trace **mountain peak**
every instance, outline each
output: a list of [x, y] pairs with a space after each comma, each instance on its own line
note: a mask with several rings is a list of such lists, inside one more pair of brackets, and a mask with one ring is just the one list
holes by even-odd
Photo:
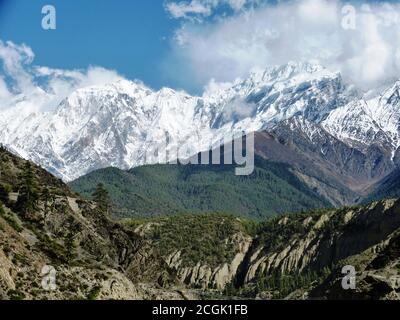
[[291, 61], [284, 65], [278, 65], [271, 67], [266, 68], [265, 70], [253, 72], [250, 76], [250, 79], [257, 79], [258, 82], [265, 81], [269, 82], [272, 81], [283, 81], [295, 77], [299, 75], [308, 76], [315, 76], [319, 74], [327, 76], [336, 76], [339, 72], [332, 72], [316, 62], [297, 62]]
[[101, 95], [120, 94], [124, 94], [133, 95], [137, 93], [144, 93], [151, 94], [152, 90], [139, 81], [134, 81], [123, 79], [118, 80], [118, 81], [105, 84], [101, 85], [95, 85], [78, 89], [71, 94], [70, 97], [80, 96]]

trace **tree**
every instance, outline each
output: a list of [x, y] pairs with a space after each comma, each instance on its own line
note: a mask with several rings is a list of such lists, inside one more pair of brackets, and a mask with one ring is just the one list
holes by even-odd
[[44, 218], [43, 222], [46, 223], [46, 220], [50, 211], [50, 204], [53, 203], [54, 203], [55, 199], [54, 200], [54, 195], [46, 185], [42, 190], [42, 192], [41, 196], [44, 202]]
[[35, 174], [34, 174], [32, 166], [29, 161], [27, 161], [20, 176], [19, 194], [17, 204], [17, 208], [26, 216], [33, 212], [36, 208], [37, 204], [39, 198], [38, 185]]
[[0, 158], [1, 156], [0, 163], [0, 178], [1, 180], [2, 176], [3, 171], [4, 173], [3, 162], [5, 162], [4, 158], [5, 158], [6, 149], [1, 143], [0, 146]]
[[109, 213], [109, 210], [111, 206], [111, 203], [108, 191], [102, 183], [99, 183], [96, 188], [92, 196], [94, 200], [97, 204], [100, 209], [107, 214]]
[[0, 183], [0, 201], [1, 201], [6, 204], [8, 204], [7, 203], [9, 199], [9, 194], [12, 190], [12, 189], [10, 185], [4, 183]]

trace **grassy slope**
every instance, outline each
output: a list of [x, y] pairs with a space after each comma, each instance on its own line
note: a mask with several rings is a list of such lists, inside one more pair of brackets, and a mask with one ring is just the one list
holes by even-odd
[[89, 197], [99, 182], [103, 182], [110, 193], [116, 208], [116, 213], [122, 216], [146, 215], [147, 216], [165, 214], [221, 212], [256, 218], [260, 218], [286, 212], [295, 212], [329, 206], [328, 202], [302, 183], [291, 171], [287, 165], [269, 162], [257, 157], [255, 172], [250, 176], [239, 177], [234, 175], [234, 166], [198, 166], [164, 165], [146, 166], [133, 169], [127, 172], [114, 168], [110, 168], [96, 171], [78, 179], [70, 184], [73, 189], [85, 196]]

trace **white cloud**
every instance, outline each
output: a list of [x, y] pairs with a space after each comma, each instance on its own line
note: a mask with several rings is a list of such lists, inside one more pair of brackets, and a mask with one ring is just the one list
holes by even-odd
[[[316, 60], [329, 68], [341, 71], [344, 77], [364, 87], [371, 87], [393, 78], [400, 78], [400, 4], [376, 3], [370, 4], [368, 11], [366, 7], [357, 7], [356, 30], [345, 30], [342, 26], [342, 6], [349, 3], [338, 0], [296, 0], [294, 1], [282, 1], [275, 5], [266, 5], [257, 7], [253, 10], [245, 10], [235, 14], [210, 20], [206, 23], [198, 23], [194, 21], [185, 21], [177, 31], [172, 42], [173, 49], [168, 61], [170, 67], [169, 74], [179, 80], [179, 76], [196, 81], [199, 86], [204, 86], [211, 78], [216, 81], [229, 82], [239, 77], [245, 77], [251, 69], [286, 63], [292, 60], [297, 61]], [[182, 65], [185, 66], [186, 74], [182, 74]], [[237, 6], [244, 8], [241, 1]], [[173, 71], [179, 69], [179, 74]]]
[[204, 95], [206, 96], [210, 96], [214, 94], [218, 94], [219, 92], [224, 91], [232, 87], [233, 85], [233, 83], [229, 82], [218, 82], [214, 80], [216, 79], [211, 79], [207, 85], [205, 86], [205, 90]]
[[2, 77], [0, 77], [0, 102], [3, 99], [9, 99], [11, 96], [11, 94], [8, 89], [6, 83]]
[[211, 4], [207, 3], [208, 1], [193, 0], [193, 1], [187, 3], [183, 2], [170, 2], [166, 4], [166, 8], [173, 18], [186, 18], [194, 14], [194, 15], [209, 16], [212, 11]]
[[307, 21], [307, 23], [313, 25], [313, 24], [317, 25], [324, 24], [328, 25], [334, 23], [335, 25], [338, 21], [338, 14], [337, 16], [338, 8], [338, 2], [336, 1], [306, 0], [308, 1], [300, 1], [297, 5], [297, 11], [299, 18], [303, 21]]
[[108, 70], [101, 67], [90, 67], [85, 70], [65, 70], [33, 65], [34, 54], [30, 48], [24, 44], [20, 45], [10, 42], [4, 42], [0, 40], [0, 67], [0, 108], [5, 108], [15, 105], [15, 101], [22, 98], [24, 105], [31, 106], [36, 109], [46, 109], [55, 107], [66, 97], [74, 91], [80, 88], [114, 82], [123, 78], [116, 72], [112, 70]]
[[0, 58], [3, 64], [3, 68], [5, 72], [8, 76], [14, 80], [14, 85], [16, 90], [20, 90], [27, 87], [31, 86], [32, 82], [32, 76], [25, 70], [25, 66], [31, 64], [34, 58], [33, 50], [24, 44], [20, 45], [17, 45], [11, 42], [4, 42], [0, 40]]
[[235, 99], [225, 106], [224, 110], [223, 111], [223, 115], [224, 119], [234, 119], [237, 121], [239, 121], [245, 118], [252, 116], [255, 111], [256, 111], [257, 105], [254, 103], [249, 103], [245, 101], [241, 98], [235, 98]]
[[262, 1], [259, 0], [191, 0], [187, 1], [168, 1], [165, 3], [165, 7], [172, 17], [177, 19], [182, 18], [193, 20], [202, 20], [202, 18], [211, 16], [215, 11], [219, 9], [224, 7], [228, 8], [234, 12], [237, 12], [241, 10], [250, 6], [253, 6]]
[[[371, 87], [393, 78], [400, 78], [400, 4], [388, 4], [376, 3], [370, 6], [370, 10], [358, 8], [355, 30], [344, 30], [341, 25], [341, 10], [343, 3], [338, 0], [302, 0], [282, 1], [275, 5], [267, 5], [262, 0], [191, 0], [176, 2], [166, 2], [166, 8], [174, 8], [175, 16], [183, 18], [182, 26], [178, 29], [172, 42], [172, 53], [164, 63], [166, 73], [185, 88], [204, 87], [209, 83], [206, 90], [213, 91], [226, 87], [239, 77], [245, 77], [251, 70], [292, 61], [317, 60], [323, 65], [342, 72], [344, 76], [362, 86]], [[99, 67], [90, 67], [84, 70], [61, 70], [33, 64], [35, 55], [27, 45], [0, 41], [0, 109], [8, 106], [16, 96], [23, 96], [27, 99], [35, 98], [35, 106], [46, 108], [53, 107], [66, 96], [78, 88], [112, 82], [122, 78], [117, 72]], [[197, 13], [202, 16], [213, 15], [222, 5], [233, 10], [234, 14], [200, 22], [184, 18]]]

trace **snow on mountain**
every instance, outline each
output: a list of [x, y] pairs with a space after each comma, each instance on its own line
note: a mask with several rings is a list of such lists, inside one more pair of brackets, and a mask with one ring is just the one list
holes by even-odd
[[22, 156], [36, 162], [63, 179], [69, 181], [96, 169], [111, 166], [127, 169], [138, 165], [159, 162], [159, 154], [153, 153], [155, 149], [172, 154], [179, 148], [183, 149], [181, 156], [189, 156], [219, 144], [224, 137], [229, 139], [238, 134], [272, 128], [282, 121], [297, 116], [316, 123], [321, 123], [322, 127], [334, 136], [351, 144], [367, 145], [372, 141], [383, 141], [393, 148], [399, 144], [398, 128], [400, 113], [398, 84], [384, 92], [381, 96], [365, 100], [354, 87], [346, 85], [339, 74], [312, 63], [291, 63], [284, 65], [252, 73], [246, 80], [237, 80], [233, 85], [208, 92], [201, 97], [191, 96], [187, 93], [166, 88], [154, 91], [139, 82], [123, 80], [106, 85], [79, 89], [66, 98], [58, 105], [43, 111], [26, 104], [23, 97], [13, 106], [1, 111], [0, 124], [0, 142], [12, 148]]
[[348, 104], [332, 111], [326, 119], [322, 122], [322, 126], [334, 136], [343, 141], [362, 150], [367, 148], [372, 144], [378, 145], [387, 150], [391, 151], [393, 155], [400, 145], [400, 95], [399, 91], [400, 85], [399, 81], [392, 86], [381, 93], [371, 96], [367, 94], [363, 97]]
[[352, 102], [347, 105], [343, 106], [332, 111], [327, 118], [322, 122], [322, 126], [332, 134], [341, 140], [351, 145], [357, 146], [360, 148], [364, 148], [369, 146], [371, 142], [381, 139], [390, 144], [391, 143], [385, 133], [371, 115], [369, 111], [366, 101], [362, 100], [358, 100]]

